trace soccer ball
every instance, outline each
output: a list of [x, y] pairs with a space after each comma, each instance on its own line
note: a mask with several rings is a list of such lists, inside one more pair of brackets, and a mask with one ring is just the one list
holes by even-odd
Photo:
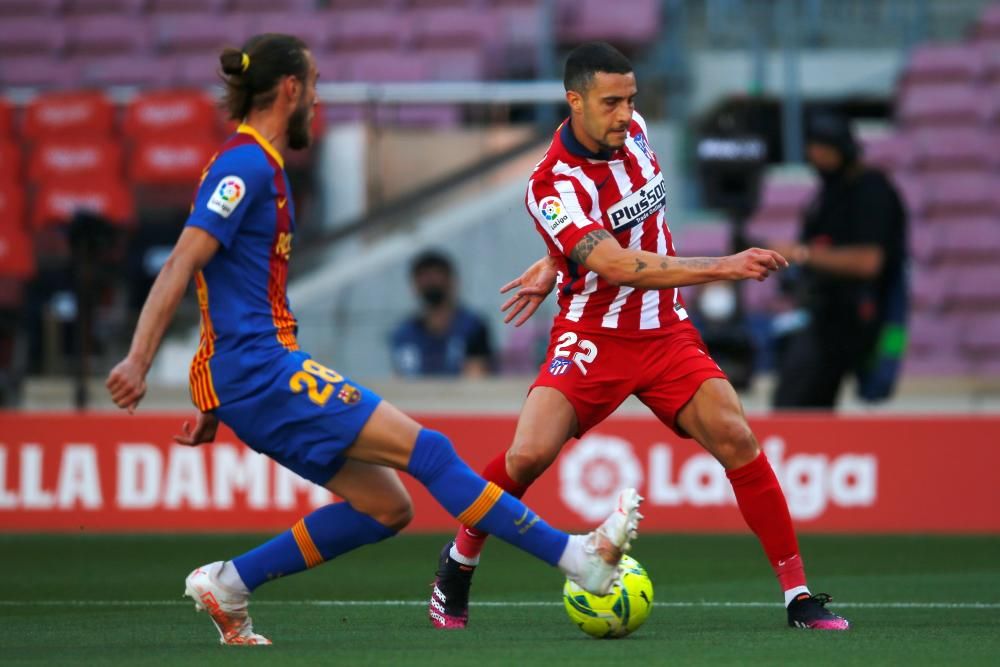
[[620, 576], [609, 595], [597, 596], [589, 593], [570, 580], [565, 581], [563, 592], [564, 606], [571, 620], [584, 632], [596, 638], [617, 638], [626, 636], [640, 627], [650, 615], [653, 602], [653, 585], [643, 566], [627, 555], [622, 557], [619, 567]]

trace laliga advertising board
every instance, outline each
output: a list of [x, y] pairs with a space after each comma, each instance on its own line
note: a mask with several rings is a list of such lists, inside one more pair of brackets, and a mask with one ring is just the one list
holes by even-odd
[[[216, 444], [194, 448], [174, 444], [171, 438], [189, 413], [152, 416], [0, 413], [0, 531], [275, 531], [285, 529], [312, 508], [335, 500], [327, 491], [300, 479], [239, 443], [230, 431], [221, 428]], [[756, 418], [751, 422], [783, 486], [797, 527], [804, 532], [885, 532], [1000, 533], [1000, 417], [853, 417], [797, 416]], [[746, 530], [722, 467], [691, 441], [680, 439], [651, 417], [614, 417], [578, 441], [571, 441], [555, 464], [529, 492], [526, 500], [549, 522], [568, 529], [590, 528], [610, 511], [618, 488], [635, 485], [645, 497], [643, 531], [741, 532]], [[517, 419], [513, 416], [420, 415], [421, 422], [450, 435], [462, 456], [478, 469], [509, 443]], [[416, 504], [416, 517], [409, 530], [448, 531], [455, 522], [417, 485], [403, 475]]]

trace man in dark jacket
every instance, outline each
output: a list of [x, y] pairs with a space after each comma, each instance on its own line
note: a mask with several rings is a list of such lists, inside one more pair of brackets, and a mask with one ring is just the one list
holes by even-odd
[[883, 173], [862, 163], [848, 120], [828, 113], [811, 118], [807, 135], [807, 158], [820, 177], [822, 187], [805, 212], [799, 243], [774, 247], [802, 269], [793, 286], [804, 315], [802, 326], [785, 337], [780, 343], [778, 380], [772, 403], [777, 408], [833, 408], [844, 377], [853, 372], [866, 372], [889, 320], [905, 323], [906, 212], [898, 192]]

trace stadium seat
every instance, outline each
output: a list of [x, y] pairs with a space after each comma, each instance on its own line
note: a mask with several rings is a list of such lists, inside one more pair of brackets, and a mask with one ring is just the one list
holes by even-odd
[[476, 47], [441, 49], [424, 49], [411, 56], [422, 60], [430, 78], [437, 81], [474, 81], [486, 78], [487, 70], [486, 56], [482, 49]]
[[28, 178], [31, 183], [40, 184], [50, 181], [68, 181], [95, 178], [122, 178], [122, 155], [120, 142], [109, 139], [92, 139], [84, 138], [62, 139], [40, 139], [32, 149], [29, 159]]
[[918, 220], [910, 220], [908, 232], [908, 243], [911, 260], [923, 265], [935, 264], [941, 255], [941, 248], [940, 239], [942, 235], [943, 225], [931, 224]]
[[945, 282], [944, 297], [950, 307], [963, 306], [977, 312], [985, 308], [1000, 309], [1000, 269], [993, 265], [993, 262], [988, 261], [972, 265], [966, 264], [959, 268], [952, 269], [951, 279]]
[[935, 227], [939, 229], [937, 240], [939, 246], [935, 258], [961, 263], [973, 260], [987, 261], [1000, 255], [1000, 216], [984, 216], [962, 217], [952, 219], [943, 219], [935, 222]]
[[202, 12], [206, 14], [211, 14], [218, 13], [224, 5], [225, 0], [148, 0], [146, 11], [152, 14], [173, 14], [195, 12]]
[[364, 9], [373, 10], [377, 9], [382, 10], [394, 10], [405, 4], [405, 0], [328, 0], [327, 4], [332, 10], [337, 11]]
[[803, 210], [816, 193], [816, 184], [810, 181], [794, 182], [783, 182], [767, 181], [762, 190], [759, 205], [759, 210], [770, 215], [792, 214], [796, 215]]
[[924, 180], [927, 190], [926, 217], [938, 219], [961, 214], [992, 214], [997, 206], [996, 175], [980, 171], [955, 171], [928, 175]]
[[31, 86], [46, 89], [58, 88], [63, 89], [79, 85], [79, 75], [78, 68], [72, 64], [57, 60], [50, 55], [44, 56], [24, 56], [16, 58], [0, 58], [0, 84], [7, 87]]
[[218, 138], [220, 134], [220, 114], [215, 101], [210, 95], [200, 90], [181, 90], [175, 89], [143, 93], [135, 97], [126, 107], [123, 125], [123, 130], [126, 137], [135, 140], [150, 136], [163, 136], [171, 134], [178, 136], [198, 136], [210, 139]]
[[974, 35], [977, 41], [981, 42], [990, 43], [995, 42], [1000, 44], [1000, 4], [994, 3], [985, 8], [975, 26], [974, 31]]
[[681, 228], [674, 235], [674, 246], [680, 256], [719, 256], [728, 253], [730, 247], [731, 227], [728, 223], [719, 222], [709, 223], [691, 224]]
[[906, 169], [912, 166], [915, 155], [913, 140], [910, 136], [898, 132], [874, 137], [862, 137], [863, 151], [863, 158], [866, 163], [884, 170], [891, 171]]
[[990, 114], [990, 101], [983, 94], [972, 87], [964, 84], [944, 83], [929, 85], [909, 85], [904, 88], [900, 97], [897, 108], [898, 120], [909, 129], [936, 124], [940, 126], [972, 126], [982, 123]]
[[26, 281], [34, 276], [36, 267], [32, 241], [30, 236], [24, 228], [17, 226], [5, 224], [0, 224], [0, 279], [14, 279], [18, 281]]
[[43, 16], [50, 16], [56, 13], [61, 7], [63, 0], [3, 0], [0, 4], [0, 17], [5, 21], [12, 17]]
[[972, 84], [984, 73], [984, 63], [981, 50], [971, 43], [969, 44], [932, 44], [919, 46], [913, 49], [904, 71], [903, 78], [907, 85], [932, 83], [949, 84]]
[[487, 21], [490, 15], [472, 8], [445, 8], [409, 11], [406, 16], [412, 30], [411, 37], [414, 46], [420, 48], [441, 48], [478, 47], [489, 41], [495, 30]]
[[910, 277], [911, 298], [915, 308], [927, 311], [938, 309], [943, 303], [945, 293], [947, 289], [947, 284], [954, 276], [945, 270], [933, 268], [925, 265], [914, 267]]
[[134, 199], [122, 178], [102, 175], [88, 180], [76, 180], [54, 183], [47, 183], [40, 187], [33, 199], [30, 221], [30, 229], [37, 230], [69, 222], [75, 213], [84, 212], [103, 217], [114, 224], [121, 226], [131, 226], [134, 221]]
[[219, 53], [215, 51], [205, 51], [192, 55], [178, 55], [161, 58], [163, 65], [171, 74], [172, 79], [171, 85], [179, 87], [204, 87], [221, 84]]
[[349, 54], [342, 60], [345, 64], [343, 72], [346, 81], [361, 82], [414, 82], [428, 79], [431, 73], [425, 60], [410, 53], [398, 51], [369, 51]]
[[172, 61], [151, 55], [118, 55], [81, 56], [73, 58], [69, 62], [78, 69], [80, 83], [87, 86], [104, 87], [119, 85], [131, 85], [143, 87], [162, 87], [173, 83], [177, 74], [171, 67]]
[[661, 33], [661, 25], [658, 0], [617, 0], [613, 11], [608, 11], [607, 0], [560, 0], [557, 4], [556, 35], [559, 42], [568, 45], [596, 39], [604, 40], [625, 46], [638, 46], [652, 43]]
[[1000, 166], [1000, 136], [977, 127], [963, 128], [943, 128], [927, 127], [917, 133], [913, 138], [914, 164], [917, 169], [923, 172], [990, 169]]
[[[318, 13], [278, 13], [272, 12], [256, 14], [250, 17], [250, 32], [255, 34], [266, 32], [274, 32], [294, 35], [304, 40], [311, 50], [317, 57], [335, 44], [333, 25], [336, 20], [334, 14], [328, 12]], [[335, 80], [325, 76], [325, 80]]]
[[14, 106], [5, 98], [0, 96], [0, 142], [13, 137], [14, 133]]
[[12, 141], [6, 138], [0, 138], [0, 188], [10, 184], [20, 184], [22, 177], [22, 159], [21, 152], [18, 145]]
[[149, 22], [143, 17], [113, 15], [83, 16], [72, 21], [67, 47], [71, 53], [94, 54], [117, 54], [140, 53], [148, 50], [152, 42]]
[[31, 222], [34, 229], [39, 230], [55, 225], [62, 225], [69, 221], [76, 212], [85, 211], [99, 215], [119, 225], [127, 225], [131, 223], [133, 209], [132, 198], [123, 182], [116, 180], [95, 178], [88, 181], [61, 182], [49, 181], [40, 188], [35, 198]]
[[995, 357], [1000, 356], [1000, 313], [994, 313], [974, 315], [965, 318], [960, 329], [959, 340], [959, 345], [964, 353], [977, 357]]
[[898, 190], [910, 215], [920, 217], [925, 213], [929, 199], [927, 187], [920, 175], [904, 171], [899, 171], [889, 175]]
[[40, 17], [18, 18], [5, 18], [0, 23], [0, 56], [7, 58], [35, 55], [47, 55], [51, 57], [59, 54], [65, 46], [68, 30], [64, 22]]
[[112, 133], [115, 111], [113, 105], [101, 92], [59, 92], [41, 95], [30, 102], [26, 109], [23, 130], [24, 137], [32, 141], [47, 138], [73, 136], [79, 136], [93, 138], [108, 136]]
[[62, 13], [69, 16], [98, 15], [130, 16], [138, 14], [144, 7], [146, 0], [65, 0], [62, 9]]
[[357, 50], [391, 50], [403, 48], [409, 41], [411, 27], [404, 15], [368, 9], [337, 12], [330, 28], [338, 51]]
[[[250, 12], [275, 12], [279, 11], [292, 13], [303, 12], [309, 12], [317, 7], [315, 0], [228, 0], [225, 7], [226, 11], [243, 13]], [[270, 32], [282, 32], [279, 30], [270, 30]]]
[[24, 190], [19, 183], [12, 181], [0, 182], [0, 227], [13, 227], [26, 230]]
[[203, 170], [217, 150], [219, 144], [213, 140], [179, 136], [169, 137], [154, 137], [141, 137], [137, 142], [131, 157], [129, 169], [129, 180], [138, 185], [178, 185], [190, 190], [198, 181]]
[[156, 43], [163, 52], [183, 54], [211, 53], [217, 56], [223, 47], [242, 44], [250, 35], [248, 19], [243, 16], [210, 17], [200, 12], [181, 13], [154, 18], [153, 27]]

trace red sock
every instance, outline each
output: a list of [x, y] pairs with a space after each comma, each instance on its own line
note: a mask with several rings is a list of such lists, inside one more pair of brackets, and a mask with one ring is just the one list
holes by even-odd
[[734, 490], [739, 508], [747, 524], [759, 539], [783, 590], [806, 585], [804, 570], [786, 500], [766, 455], [762, 451], [755, 460], [737, 469], [726, 472]]
[[[528, 485], [522, 485], [511, 479], [506, 470], [506, 449], [487, 464], [483, 471], [482, 476], [486, 481], [492, 482], [514, 497], [521, 498], [528, 489]], [[457, 551], [462, 555], [471, 559], [478, 557], [482, 550], [488, 534], [472, 527], [463, 525], [457, 532], [455, 540]]]

